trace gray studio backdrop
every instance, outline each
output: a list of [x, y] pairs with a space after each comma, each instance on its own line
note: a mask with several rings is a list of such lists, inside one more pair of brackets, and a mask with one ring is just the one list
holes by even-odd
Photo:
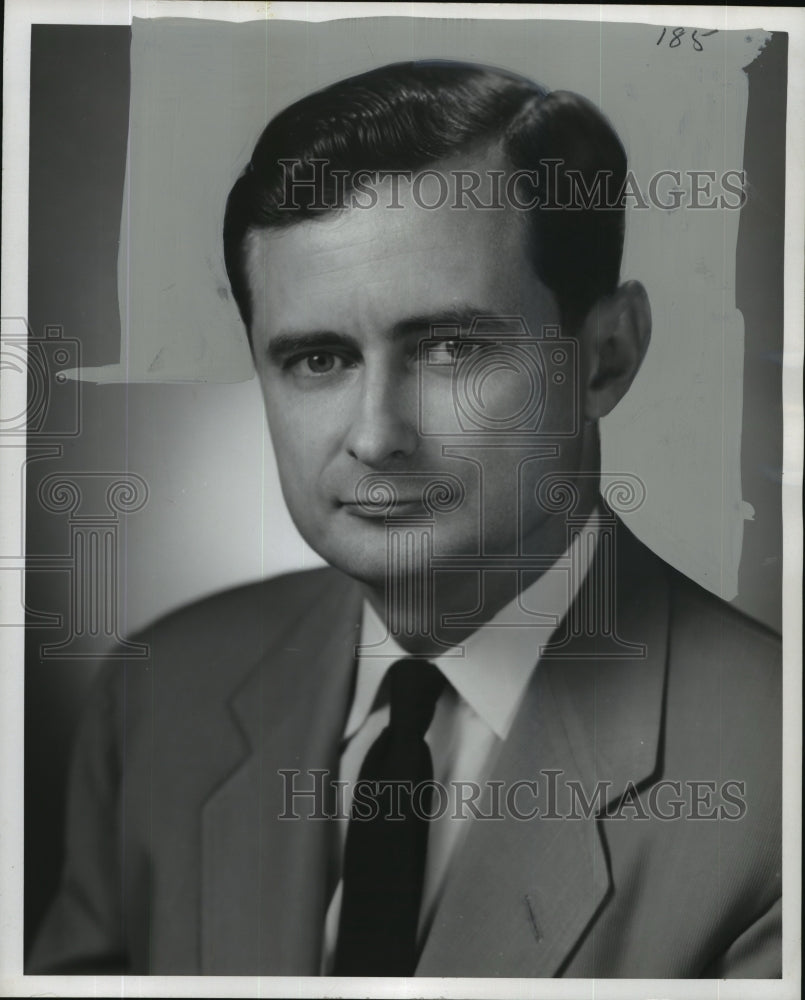
[[[35, 26], [32, 41], [29, 325], [47, 357], [47, 378], [66, 372], [48, 396], [48, 422], [29, 435], [27, 545], [31, 560], [27, 580], [26, 925], [34, 928], [58, 871], [64, 761], [75, 716], [105, 639], [92, 646], [70, 646], [77, 581], [70, 542], [94, 517], [104, 521], [111, 562], [105, 566], [120, 638], [162, 612], [223, 586], [320, 562], [298, 536], [282, 504], [257, 383], [224, 272], [220, 238], [224, 199], [267, 119], [297, 97], [339, 78], [391, 61], [415, 58], [467, 59], [515, 69], [552, 87], [580, 91], [604, 109], [624, 141], [633, 171], [644, 190], [657, 170], [747, 170], [749, 199], [742, 210], [630, 209], [622, 277], [642, 280], [652, 301], [655, 332], [645, 366], [625, 400], [603, 424], [604, 469], [637, 475], [645, 485], [646, 500], [626, 521], [665, 560], [774, 628], [780, 622], [782, 265], [786, 36], [764, 33], [759, 10], [758, 30], [694, 36], [692, 25], [674, 46], [672, 28], [594, 23], [360, 19], [311, 24], [277, 21], [242, 24], [137, 19], [131, 28]], [[53, 493], [59, 475], [81, 483], [84, 524]], [[133, 493], [104, 508], [112, 484], [124, 480]], [[71, 346], [53, 361], [56, 340]], [[75, 432], [58, 434], [78, 414]]]

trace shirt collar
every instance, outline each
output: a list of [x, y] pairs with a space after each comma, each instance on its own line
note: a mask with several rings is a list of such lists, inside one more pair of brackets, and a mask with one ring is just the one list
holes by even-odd
[[[588, 572], [598, 537], [597, 519], [595, 510], [583, 529], [575, 534], [572, 542], [560, 559], [490, 620], [463, 641], [463, 657], [449, 652], [429, 659], [440, 669], [459, 695], [500, 739], [505, 739], [526, 686], [544, 648], [567, 612]], [[392, 663], [408, 655], [387, 632], [386, 627], [369, 603], [364, 601], [355, 693], [344, 734], [347, 740], [360, 728], [372, 711], [383, 677]], [[383, 649], [380, 655], [368, 655], [368, 647]]]

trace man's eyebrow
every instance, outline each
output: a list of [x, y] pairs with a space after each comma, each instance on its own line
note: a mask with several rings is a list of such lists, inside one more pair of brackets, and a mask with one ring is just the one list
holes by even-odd
[[437, 328], [457, 328], [461, 330], [470, 328], [478, 317], [489, 316], [494, 310], [468, 304], [448, 308], [435, 313], [416, 315], [407, 318], [396, 323], [392, 329], [393, 336], [402, 337], [416, 333], [434, 333]]
[[301, 351], [330, 348], [337, 346], [358, 352], [360, 348], [356, 339], [346, 334], [325, 330], [293, 333], [281, 333], [270, 339], [267, 348], [267, 355], [272, 362], [279, 363], [291, 354]]

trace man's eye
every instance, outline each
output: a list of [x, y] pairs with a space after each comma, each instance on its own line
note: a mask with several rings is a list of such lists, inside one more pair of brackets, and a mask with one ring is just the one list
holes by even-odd
[[460, 340], [445, 340], [433, 345], [428, 348], [428, 361], [430, 364], [443, 365], [450, 365], [458, 361], [461, 352], [462, 344]]
[[318, 351], [293, 360], [289, 366], [294, 373], [302, 377], [312, 377], [326, 375], [341, 370], [344, 366], [343, 360], [333, 353], [325, 351]]
[[322, 374], [333, 370], [335, 363], [335, 359], [332, 354], [324, 353], [320, 353], [309, 356], [306, 360], [307, 367], [315, 374]]
[[456, 364], [459, 360], [465, 361], [476, 354], [499, 346], [496, 341], [470, 340], [445, 340], [428, 346], [427, 361], [429, 365], [437, 365], [451, 366]]

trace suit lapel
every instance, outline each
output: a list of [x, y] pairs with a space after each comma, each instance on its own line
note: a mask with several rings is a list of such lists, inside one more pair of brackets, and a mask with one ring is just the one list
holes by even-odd
[[[605, 801], [613, 803], [633, 784], [638, 787], [656, 768], [662, 716], [668, 621], [667, 586], [661, 564], [622, 525], [618, 526], [615, 588], [617, 635], [632, 646], [621, 646], [630, 655], [614, 656], [611, 629], [603, 636], [598, 627], [569, 637], [560, 625], [555, 643], [545, 651], [490, 776], [510, 789], [516, 781], [538, 781], [537, 799], [526, 789], [517, 800], [521, 811], [539, 808], [537, 819], [473, 820], [463, 848], [454, 861], [418, 965], [417, 976], [469, 976], [546, 977], [558, 974], [611, 891], [607, 860], [595, 814], [601, 802], [585, 817], [581, 804], [574, 809], [569, 794], [574, 782], [593, 802], [597, 781], [602, 783]], [[599, 546], [595, 561], [567, 621], [580, 620], [579, 607], [604, 607], [595, 597], [596, 582], [605, 577], [606, 547]], [[591, 620], [601, 623], [601, 612]]]
[[[417, 975], [535, 977], [552, 975], [572, 946], [606, 894], [608, 884], [605, 859], [593, 822], [566, 823], [547, 819], [512, 819], [507, 815], [503, 821], [473, 820], [462, 853], [455, 859], [417, 970]], [[561, 710], [549, 685], [532, 682], [508, 740], [504, 744], [491, 778], [503, 782], [502, 811], [506, 814], [512, 808], [505, 795], [515, 782], [537, 782], [537, 796], [524, 786], [513, 803], [522, 813], [546, 809], [546, 783], [539, 769], [561, 768], [566, 777], [582, 778], [560, 720]]]
[[202, 961], [204, 974], [317, 974], [330, 877], [330, 840], [335, 823], [325, 818], [310, 818], [315, 806], [313, 797], [289, 795], [293, 789], [310, 790], [317, 779], [328, 790], [327, 779], [310, 777], [315, 770], [336, 773], [338, 746], [350, 697], [354, 649], [358, 637], [361, 597], [359, 587], [343, 577], [328, 576], [324, 587], [312, 597], [307, 611], [257, 663], [231, 702], [233, 721], [244, 737], [244, 759], [207, 801], [202, 812]]

